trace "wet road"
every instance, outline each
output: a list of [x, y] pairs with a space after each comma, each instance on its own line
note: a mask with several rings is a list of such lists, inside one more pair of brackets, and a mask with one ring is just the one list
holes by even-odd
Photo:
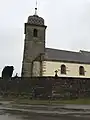
[[54, 114], [50, 115], [46, 114], [48, 115], [41, 114], [31, 113], [26, 112], [12, 111], [4, 110], [0, 110], [0, 120], [90, 120], [90, 115], [78, 115], [80, 114], [76, 115], [78, 114], [69, 115], [71, 114], [67, 115], [52, 115]]
[[[78, 106], [74, 105], [75, 106], [70, 105], [66, 105], [63, 107], [68, 108], [73, 108], [78, 109], [76, 108], [83, 109], [81, 108], [87, 109], [86, 113], [85, 111], [81, 111], [81, 114], [80, 111], [74, 111], [74, 112], [70, 110], [59, 109], [63, 106], [60, 107], [59, 105], [58, 107], [56, 106], [58, 112], [56, 112], [56, 114], [55, 113], [55, 106], [53, 106], [54, 108], [54, 112], [49, 105], [49, 107], [45, 106], [47, 107], [43, 106], [27, 106], [25, 107], [29, 109], [25, 110], [27, 109], [24, 109], [25, 106], [19, 107], [17, 108], [21, 109], [23, 108], [23, 110], [21, 110], [21, 111], [16, 108], [15, 109], [15, 105], [13, 108], [7, 109], [6, 106], [8, 103], [6, 102], [3, 104], [5, 105], [4, 108], [2, 104], [0, 107], [0, 120], [90, 120], [90, 106], [76, 105]], [[31, 112], [32, 110], [34, 112]], [[43, 112], [47, 111], [46, 112], [46, 113]], [[51, 114], [50, 112], [51, 109]], [[59, 111], [59, 114], [57, 114], [58, 113]], [[29, 111], [30, 109], [31, 111]], [[66, 111], [66, 115], [65, 113]]]

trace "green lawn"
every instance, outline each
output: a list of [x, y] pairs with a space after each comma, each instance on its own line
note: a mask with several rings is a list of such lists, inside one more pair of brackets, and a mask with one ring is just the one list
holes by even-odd
[[12, 103], [21, 104], [35, 105], [51, 105], [58, 104], [56, 105], [63, 104], [90, 104], [90, 98], [86, 99], [82, 99], [70, 100], [51, 100], [53, 101], [47, 100], [36, 100], [22, 99], [18, 99], [13, 101]]
[[66, 100], [32, 100], [28, 98], [22, 98], [20, 97], [16, 98], [18, 97], [14, 98], [10, 96], [11, 97], [8, 97], [0, 98], [0, 101], [14, 101], [10, 103], [22, 104], [26, 104], [37, 105], [51, 105], [58, 104], [56, 105], [63, 104], [90, 104], [90, 98], [80, 99]]

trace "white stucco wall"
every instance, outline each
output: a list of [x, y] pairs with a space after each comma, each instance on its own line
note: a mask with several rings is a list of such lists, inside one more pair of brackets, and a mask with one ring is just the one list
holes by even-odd
[[[90, 64], [83, 64], [71, 63], [59, 62], [45, 61], [43, 63], [44, 65], [43, 76], [54, 76], [55, 74], [55, 70], [58, 70], [58, 76], [62, 76], [63, 78], [63, 76], [70, 77], [90, 77]], [[61, 71], [60, 67], [62, 64], [66, 65], [67, 70], [66, 74], [67, 73], [66, 75], [61, 74], [61, 73], [60, 69]], [[80, 76], [79, 73], [79, 67], [82, 66], [83, 66], [86, 72], [85, 71], [85, 76]]]

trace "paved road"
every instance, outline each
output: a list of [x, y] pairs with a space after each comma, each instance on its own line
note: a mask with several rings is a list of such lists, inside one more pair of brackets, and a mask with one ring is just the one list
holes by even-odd
[[76, 116], [78, 117], [72, 116], [61, 116], [57, 117], [49, 116], [44, 116], [40, 115], [42, 116], [38, 115], [34, 115], [30, 116], [32, 115], [28, 116], [18, 116], [16, 115], [12, 116], [14, 115], [5, 114], [4, 115], [0, 115], [0, 120], [90, 120], [90, 116], [88, 117], [89, 116], [84, 117], [86, 116], [82, 117], [80, 117]]
[[70, 115], [66, 114], [68, 115], [61, 115], [63, 114], [59, 115], [55, 115], [51, 114], [53, 115], [48, 114], [50, 115], [46, 114], [42, 114], [30, 113], [15, 111], [1, 110], [0, 111], [0, 120], [90, 120], [90, 115], [81, 115], [77, 114], [79, 115], [75, 114], [72, 115], [68, 114]]
[[[34, 106], [35, 107], [32, 106], [27, 106], [31, 108], [34, 108], [32, 109], [30, 109], [34, 112], [29, 111], [29, 112], [25, 109], [21, 111], [18, 110], [14, 108], [10, 108], [10, 109], [5, 108], [5, 106], [7, 106], [8, 103], [6, 102], [3, 104], [5, 105], [4, 108], [4, 110], [2, 104], [0, 107], [0, 120], [43, 120], [41, 119], [46, 120], [90, 120], [90, 112], [89, 108], [90, 110], [90, 106], [80, 106], [76, 105], [78, 106], [70, 105], [63, 106], [66, 108], [71, 108], [80, 109], [84, 108], [89, 110], [89, 111], [86, 111], [86, 115], [85, 113], [84, 115], [85, 111], [81, 111], [81, 113], [78, 111], [75, 112], [74, 110], [74, 114], [71, 110], [62, 111], [64, 110], [62, 109], [59, 110], [58, 108], [58, 112], [61, 114], [52, 114], [55, 113], [56, 112], [51, 110], [53, 109], [49, 108], [51, 109], [48, 111], [47, 110], [47, 106], [38, 106], [38, 108], [40, 107], [39, 111], [37, 108], [37, 106]], [[46, 113], [44, 115], [44, 109], [48, 112]], [[49, 112], [52, 111], [54, 113], [50, 113], [48, 115], [48, 113]], [[56, 106], [54, 106], [54, 109], [58, 107]], [[60, 108], [62, 108], [62, 106], [57, 106]], [[66, 112], [68, 114], [62, 114]], [[27, 111], [24, 111], [25, 110]]]

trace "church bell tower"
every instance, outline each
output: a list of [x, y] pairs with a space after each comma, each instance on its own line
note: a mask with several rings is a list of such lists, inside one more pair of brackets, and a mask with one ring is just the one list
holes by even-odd
[[35, 9], [35, 14], [31, 16], [28, 17], [28, 20], [26, 24], [25, 22], [25, 30], [24, 35], [25, 33], [24, 48], [23, 58], [22, 67], [22, 71], [21, 76], [24, 77], [30, 77], [32, 76], [33, 62], [38, 56], [44, 55], [45, 51], [45, 34], [46, 26], [44, 24], [44, 19], [38, 16], [37, 13], [37, 6]]

